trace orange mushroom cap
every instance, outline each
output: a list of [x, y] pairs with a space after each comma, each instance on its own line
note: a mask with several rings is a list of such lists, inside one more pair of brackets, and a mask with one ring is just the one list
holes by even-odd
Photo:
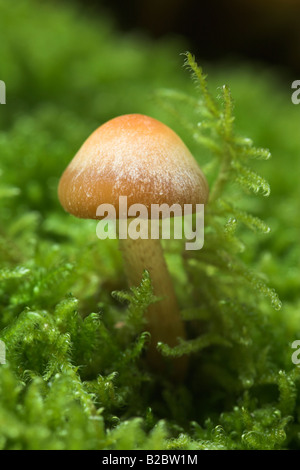
[[153, 118], [138, 114], [130, 114], [117, 117], [105, 123], [92, 133], [79, 150], [64, 172], [59, 183], [58, 193], [60, 202], [66, 211], [80, 218], [98, 219], [96, 212], [98, 206], [102, 204], [113, 204], [118, 215], [119, 201], [119, 196], [127, 196], [128, 206], [138, 203], [144, 205], [149, 209], [152, 204], [183, 204], [206, 204], [208, 197], [208, 185], [204, 175], [190, 152], [178, 135], [167, 126]]

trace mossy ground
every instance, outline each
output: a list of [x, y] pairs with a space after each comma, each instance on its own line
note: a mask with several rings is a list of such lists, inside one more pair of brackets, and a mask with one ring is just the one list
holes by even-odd
[[[195, 87], [179, 53], [187, 46], [176, 40], [153, 43], [146, 38], [116, 33], [107, 18], [91, 19], [72, 8], [33, 1], [15, 0], [13, 8], [4, 0], [0, 0], [0, 77], [7, 85], [7, 104], [0, 107], [0, 208], [0, 337], [7, 346], [7, 365], [0, 365], [0, 449], [262, 449], [299, 448], [299, 370], [291, 361], [291, 343], [300, 337], [299, 200], [300, 153], [298, 107], [291, 104], [289, 83], [282, 75], [251, 65], [209, 67], [209, 89], [217, 99], [212, 101], [202, 74]], [[185, 382], [176, 386], [168, 380], [148, 370], [143, 356], [149, 338], [142, 316], [152, 299], [151, 282], [146, 273], [140, 286], [128, 293], [119, 249], [115, 240], [100, 241], [95, 236], [95, 222], [75, 219], [63, 213], [57, 198], [57, 183], [62, 172], [81, 144], [93, 130], [108, 119], [121, 114], [134, 112], [148, 114], [168, 124], [182, 137], [207, 175], [214, 196], [207, 209], [205, 247], [199, 252], [184, 253], [181, 242], [165, 243], [166, 254], [189, 336], [176, 351], [160, 345], [162, 355], [190, 354], [190, 370]], [[266, 161], [269, 155], [259, 147], [269, 147], [273, 158]], [[233, 109], [229, 88], [221, 86], [228, 82], [235, 104]], [[253, 139], [256, 148], [238, 135]], [[200, 75], [190, 55], [189, 65]], [[122, 320], [123, 330], [116, 327]]]

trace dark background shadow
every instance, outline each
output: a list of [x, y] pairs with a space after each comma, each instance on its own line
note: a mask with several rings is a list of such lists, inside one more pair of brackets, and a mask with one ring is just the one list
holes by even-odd
[[94, 14], [99, 14], [104, 8], [115, 20], [118, 28], [123, 31], [142, 31], [154, 39], [163, 37], [167, 35], [179, 35], [185, 37], [189, 46], [199, 59], [206, 60], [252, 60], [282, 67], [293, 76], [300, 73], [300, 0], [166, 0], [76, 0], [85, 11], [89, 10]]

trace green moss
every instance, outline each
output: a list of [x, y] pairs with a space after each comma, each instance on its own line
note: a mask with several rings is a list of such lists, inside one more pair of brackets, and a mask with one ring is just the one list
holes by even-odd
[[[12, 10], [4, 0], [0, 0], [0, 54], [3, 59], [0, 78], [7, 84], [7, 104], [0, 107], [0, 264], [0, 339], [6, 343], [7, 364], [0, 367], [0, 449], [264, 449], [299, 448], [299, 369], [292, 364], [290, 343], [299, 337], [299, 185], [299, 150], [296, 107], [291, 106], [289, 97], [268, 73], [258, 75], [252, 66], [228, 69], [223, 65], [211, 70], [209, 83], [191, 55], [186, 54], [186, 63], [196, 82], [182, 67], [181, 44], [162, 42], [155, 45], [145, 38], [118, 35], [105, 18], [95, 20], [81, 15], [73, 8], [30, 1], [15, 0]], [[206, 213], [205, 247], [198, 252], [185, 252], [181, 241], [163, 243], [188, 335], [175, 349], [161, 343], [158, 347], [163, 356], [190, 355], [190, 368], [185, 382], [175, 387], [168, 379], [148, 370], [144, 357], [149, 337], [144, 320], [144, 311], [155, 300], [147, 271], [140, 285], [128, 292], [117, 242], [113, 240], [99, 241], [95, 235], [95, 222], [75, 219], [63, 213], [57, 199], [57, 182], [64, 168], [90, 132], [107, 119], [126, 112], [140, 112], [161, 119], [175, 129], [188, 144], [208, 178], [211, 194]], [[231, 85], [215, 89], [226, 78]]]

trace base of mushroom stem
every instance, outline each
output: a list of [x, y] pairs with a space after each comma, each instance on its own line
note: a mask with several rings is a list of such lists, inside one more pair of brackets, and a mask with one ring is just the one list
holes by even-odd
[[[171, 347], [178, 345], [178, 338], [186, 338], [184, 325], [181, 318], [175, 293], [172, 280], [168, 270], [161, 245], [160, 240], [144, 239], [133, 240], [131, 238], [120, 240], [120, 246], [122, 253], [129, 286], [139, 286], [143, 273], [146, 269], [150, 275], [154, 295], [161, 299], [149, 306], [146, 313], [147, 323], [147, 329], [151, 335], [151, 341], [149, 346], [147, 358], [150, 366], [154, 369], [160, 371], [166, 371], [166, 366], [170, 361], [166, 361], [157, 350], [157, 343], [161, 342], [165, 343]], [[171, 360], [174, 374], [180, 377], [184, 376], [187, 365], [187, 358], [183, 358]]]

